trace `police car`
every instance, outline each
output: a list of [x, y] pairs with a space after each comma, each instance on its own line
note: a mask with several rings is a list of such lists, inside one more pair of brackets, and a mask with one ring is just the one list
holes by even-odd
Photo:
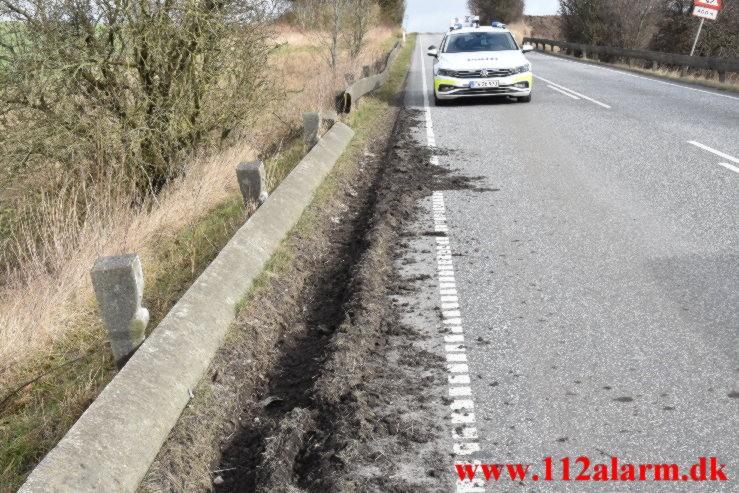
[[434, 66], [434, 89], [436, 105], [442, 105], [457, 98], [494, 96], [501, 97], [514, 97], [520, 102], [531, 102], [532, 80], [531, 64], [523, 54], [533, 50], [533, 46], [527, 45], [519, 46], [511, 32], [501, 23], [496, 22], [489, 26], [480, 26], [475, 21], [463, 24], [452, 20], [453, 26], [444, 36], [439, 47], [431, 45], [428, 49], [428, 55], [436, 59]]

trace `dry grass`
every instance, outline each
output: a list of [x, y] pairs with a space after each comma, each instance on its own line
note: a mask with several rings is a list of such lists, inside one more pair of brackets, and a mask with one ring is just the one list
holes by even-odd
[[523, 44], [523, 37], [530, 37], [532, 31], [531, 27], [522, 20], [511, 24], [508, 24], [507, 27], [513, 34], [516, 40], [519, 44]]
[[[395, 113], [392, 104], [402, 86], [410, 61], [414, 39], [413, 35], [396, 59], [387, 83], [364, 102], [358, 110], [352, 112], [345, 121], [357, 132], [350, 145], [317, 192], [315, 202], [291, 232], [290, 237], [277, 251], [246, 299], [260, 301], [257, 305], [243, 307], [222, 348], [207, 375], [220, 375], [215, 379], [207, 378], [194, 390], [195, 398], [184, 412], [139, 489], [147, 493], [168, 491], [172, 492], [209, 491], [212, 487], [212, 478], [220, 474], [211, 470], [218, 463], [220, 451], [217, 445], [225, 429], [233, 431], [246, 401], [257, 407], [258, 396], [245, 397], [256, 387], [261, 387], [270, 368], [278, 362], [282, 352], [274, 349], [279, 339], [284, 337], [289, 340], [302, 332], [301, 325], [293, 322], [305, 316], [296, 291], [301, 293], [314, 283], [316, 273], [309, 267], [324, 255], [328, 245], [328, 230], [322, 231], [322, 221], [340, 214], [346, 200], [343, 193], [338, 193], [351, 185], [356, 186], [357, 163], [366, 160], [365, 152], [378, 140], [384, 145], [383, 127], [393, 126]], [[269, 316], [276, 312], [280, 314], [275, 321]], [[307, 258], [301, 251], [313, 252]], [[285, 300], [296, 301], [285, 304]]]
[[[166, 311], [185, 284], [197, 277], [203, 258], [195, 243], [180, 240], [205, 220], [229, 233], [225, 223], [244, 212], [232, 206], [238, 191], [233, 169], [239, 161], [256, 159], [268, 149], [273, 158], [267, 161], [269, 187], [274, 188], [300, 157], [300, 143], [292, 137], [299, 131], [303, 112], [333, 108], [334, 91], [345, 86], [344, 73], [360, 73], [362, 65], [370, 65], [386, 50], [392, 30], [379, 27], [370, 33], [368, 47], [357, 60], [343, 59], [334, 73], [326, 65], [314, 40], [284, 26], [277, 26], [278, 40], [286, 44], [272, 55], [274, 91], [280, 95], [245, 138], [224, 153], [204, 153], [191, 159], [184, 176], [142, 207], [132, 208], [126, 194], [100, 183], [97, 190], [71, 188], [81, 204], [87, 204], [82, 224], [61, 195], [45, 197], [36, 207], [38, 223], [32, 227], [42, 230], [45, 241], [39, 244], [18, 237], [14, 247], [25, 251], [22, 269], [7, 274], [0, 287], [0, 398], [25, 381], [72, 358], [86, 354], [105, 341], [105, 334], [97, 313], [88, 272], [98, 256], [135, 252], [143, 259], [147, 297]], [[94, 398], [113, 374], [107, 348], [93, 357], [94, 363], [72, 368], [59, 387], [67, 389], [60, 393], [40, 385], [28, 389], [10, 407], [0, 411], [0, 448], [7, 449], [0, 456], [0, 492], [17, 485], [31, 464], [47, 452]], [[175, 287], [168, 281], [175, 268], [178, 281]], [[21, 441], [25, 444], [15, 452], [7, 452]], [[212, 215], [220, 207], [226, 207], [228, 211]], [[207, 234], [198, 241], [212, 243]]]

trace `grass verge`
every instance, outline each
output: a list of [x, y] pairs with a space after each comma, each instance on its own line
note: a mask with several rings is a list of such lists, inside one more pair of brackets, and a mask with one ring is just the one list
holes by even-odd
[[[32, 378], [47, 372], [52, 372], [24, 388], [0, 410], [0, 493], [15, 491], [23, 482], [27, 474], [63, 436], [116, 373], [103, 327], [94, 300], [90, 299], [75, 313], [73, 330], [65, 331], [43, 355], [13, 369], [14, 374]], [[239, 195], [234, 193], [173, 235], [158, 239], [154, 256], [146, 261], [144, 267], [146, 282], [144, 305], [151, 311], [149, 330], [153, 329], [229, 240], [244, 221], [248, 213], [243, 207]], [[265, 160], [268, 188], [276, 187], [302, 158], [302, 137], [295, 137], [284, 142], [276, 153]], [[361, 123], [377, 114], [377, 103], [372, 103], [370, 97], [370, 102], [350, 117], [350, 122], [357, 120]], [[277, 253], [270, 262], [268, 271], [274, 271], [291, 260], [287, 249]], [[251, 290], [257, 289], [269, 280], [269, 274], [264, 274]], [[393, 46], [398, 36], [388, 36], [381, 46]], [[294, 232], [311, 229], [307, 219]], [[0, 389], [0, 400], [14, 388]], [[244, 306], [249, 296], [239, 305]]]
[[737, 79], [734, 81], [722, 82], [692, 75], [682, 76], [680, 70], [663, 68], [655, 70], [643, 68], [621, 63], [608, 63], [593, 59], [584, 57], [580, 58], [566, 54], [562, 52], [555, 52], [536, 50], [548, 55], [578, 61], [585, 63], [616, 68], [623, 70], [684, 83], [697, 85], [722, 90], [739, 93], [739, 75], [735, 74], [728, 74], [727, 77]]
[[[238, 427], [241, 394], [231, 388], [232, 384], [249, 393], [252, 385], [264, 380], [267, 369], [279, 356], [281, 346], [279, 331], [270, 330], [269, 321], [263, 320], [256, 331], [240, 330], [238, 320], [230, 330], [225, 343], [203, 381], [194, 391], [195, 398], [185, 410], [144, 481], [139, 491], [148, 492], [176, 491], [178, 492], [212, 490], [212, 480], [217, 474], [212, 470], [219, 460], [219, 442], [225, 430]], [[253, 311], [262, 312], [251, 304], [252, 300], [275, 305], [262, 308], [278, 312], [278, 324], [286, 324], [284, 330], [286, 334], [295, 329], [288, 320], [298, 308], [296, 303], [281, 304], [278, 297], [270, 297], [271, 289], [282, 291], [283, 282], [295, 284], [297, 280], [284, 280], [291, 273], [312, 279], [313, 274], [301, 267], [292, 270], [301, 260], [309, 264], [320, 257], [320, 251], [333, 247], [320, 229], [326, 227], [327, 220], [338, 228], [342, 227], [341, 214], [346, 196], [354, 193], [351, 185], [358, 174], [364, 173], [359, 163], [366, 161], [371, 143], [385, 148], [384, 136], [392, 126], [397, 110], [395, 103], [409, 67], [414, 38], [410, 37], [393, 64], [387, 84], [368, 97], [364, 97], [345, 121], [355, 130], [355, 138], [317, 192], [313, 204], [304, 214], [275, 254], [265, 270], [239, 304], [242, 318]], [[228, 365], [242, 366], [247, 376], [233, 380]], [[316, 248], [305, 248], [306, 242]], [[310, 259], [305, 259], [306, 251], [310, 253]], [[240, 347], [248, 347], [243, 353]]]
[[[19, 375], [37, 376], [51, 371], [53, 372], [22, 389], [0, 412], [0, 490], [4, 493], [14, 491], [20, 486], [29, 472], [60, 439], [114, 376], [116, 371], [105, 332], [94, 300], [89, 300], [77, 321], [79, 330], [69, 331], [48, 350], [46, 359], [37, 359], [16, 370]], [[151, 319], [148, 330], [152, 331], [178, 300], [216, 256], [243, 223], [248, 211], [244, 210], [240, 195], [232, 194], [228, 199], [215, 206], [198, 220], [171, 237], [162, 238], [156, 251], [156, 256], [144, 265], [146, 284], [143, 305], [150, 310]], [[286, 143], [283, 149], [265, 161], [271, 188], [280, 182], [302, 158], [302, 139], [294, 138]], [[55, 371], [54, 369], [71, 361], [76, 361]], [[0, 399], [4, 398], [7, 391], [3, 389]]]

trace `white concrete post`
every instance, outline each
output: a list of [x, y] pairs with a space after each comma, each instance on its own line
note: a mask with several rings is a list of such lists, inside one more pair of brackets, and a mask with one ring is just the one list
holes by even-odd
[[242, 162], [237, 165], [236, 170], [237, 178], [244, 203], [247, 207], [251, 204], [261, 204], [267, 199], [267, 193], [265, 189], [265, 168], [263, 162], [259, 161]]
[[303, 113], [304, 133], [304, 152], [307, 153], [317, 144], [320, 138], [321, 116], [320, 112], [310, 112], [308, 113]]
[[141, 306], [143, 294], [144, 282], [143, 273], [139, 257], [135, 254], [128, 254], [108, 257], [101, 257], [97, 259], [91, 271], [92, 282], [103, 320], [110, 339], [114, 357], [119, 368], [123, 367], [130, 357], [143, 342], [145, 337], [145, 330], [149, 320], [149, 311]]

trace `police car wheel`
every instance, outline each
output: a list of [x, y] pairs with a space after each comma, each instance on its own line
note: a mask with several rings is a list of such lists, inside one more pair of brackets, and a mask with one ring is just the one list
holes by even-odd
[[527, 96], [519, 97], [517, 98], [518, 102], [527, 103], [531, 101], [531, 95], [529, 95]]

